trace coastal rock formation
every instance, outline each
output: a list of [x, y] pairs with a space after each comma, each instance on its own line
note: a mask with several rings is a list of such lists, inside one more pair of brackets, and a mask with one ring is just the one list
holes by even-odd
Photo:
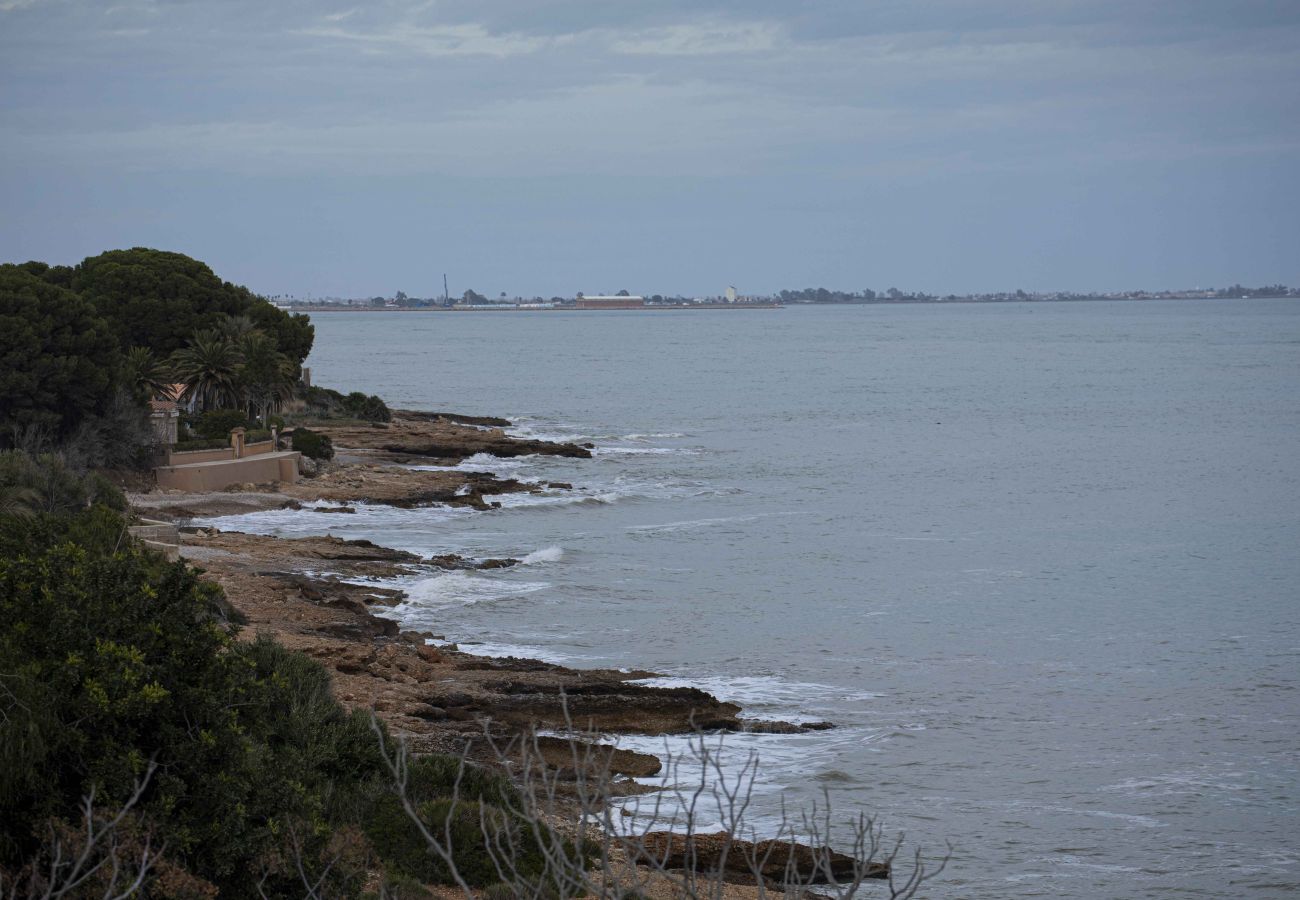
[[637, 778], [652, 777], [659, 774], [663, 768], [662, 761], [656, 756], [589, 742], [580, 738], [538, 737], [535, 743], [535, 748], [545, 764], [562, 777], [576, 778], [580, 773], [591, 779], [600, 780], [612, 775]]
[[[654, 673], [574, 669], [531, 659], [480, 657], [448, 647], [430, 647], [422, 634], [401, 631], [396, 622], [373, 611], [403, 602], [403, 592], [364, 581], [408, 575], [430, 568], [473, 568], [501, 563], [447, 555], [425, 560], [413, 554], [331, 536], [290, 539], [199, 529], [182, 533], [183, 553], [225, 586], [230, 602], [246, 620], [245, 633], [269, 632], [287, 646], [310, 654], [335, 672], [337, 694], [348, 707], [377, 709], [395, 730], [423, 741], [428, 746], [454, 750], [485, 729], [503, 739], [531, 728], [611, 734], [626, 733], [658, 734], [747, 730], [740, 707], [695, 688], [660, 688], [637, 683]], [[802, 730], [802, 726], [782, 722], [780, 730]]]
[[506, 428], [512, 425], [510, 420], [498, 417], [466, 415], [453, 413], [404, 410], [393, 410], [394, 415], [400, 419], [430, 422], [444, 422], [456, 424], [484, 427]]
[[589, 459], [592, 455], [589, 449], [573, 443], [559, 443], [530, 439], [512, 438], [502, 434], [469, 441], [458, 438], [450, 441], [434, 440], [408, 440], [380, 445], [382, 450], [395, 454], [459, 461], [481, 453], [503, 458], [509, 458], [536, 454]]
[[343, 513], [352, 504], [365, 503], [410, 508], [437, 505], [466, 507], [483, 510], [494, 508], [487, 498], [513, 493], [535, 493], [544, 490], [543, 486], [508, 478], [499, 478], [489, 473], [452, 470], [417, 470], [399, 466], [368, 463], [326, 464], [316, 478], [291, 484], [246, 485], [243, 489], [194, 494], [165, 492], [132, 495], [132, 505], [152, 516], [173, 519], [184, 519], [238, 514], [274, 509], [299, 508], [304, 502], [329, 502], [340, 506], [316, 508], [321, 512]]
[[725, 832], [685, 835], [668, 832], [652, 832], [642, 838], [642, 848], [645, 861], [667, 869], [693, 871], [734, 877], [746, 882], [758, 875], [771, 884], [779, 885], [788, 873], [803, 884], [851, 883], [857, 878], [884, 879], [889, 877], [889, 865], [882, 863], [864, 863], [825, 847], [815, 848], [787, 841], [771, 841], [751, 842], [738, 839]]
[[590, 448], [576, 444], [512, 437], [499, 427], [480, 427], [458, 423], [443, 417], [431, 420], [398, 412], [389, 423], [313, 425], [313, 429], [328, 436], [339, 452], [360, 453], [375, 458], [402, 461], [413, 458], [445, 461], [453, 464], [478, 454], [509, 458], [536, 454], [580, 458], [591, 458]]
[[345, 504], [363, 503], [412, 508], [437, 504], [485, 509], [491, 508], [485, 497], [514, 493], [534, 493], [542, 490], [542, 486], [480, 472], [414, 470], [400, 466], [365, 464], [335, 465], [312, 480], [281, 487], [286, 495], [304, 501], [326, 501]]
[[[601, 734], [684, 734], [699, 731], [758, 731], [788, 733], [830, 726], [744, 720], [739, 706], [692, 687], [664, 688], [638, 683], [655, 673], [573, 669], [532, 659], [479, 657], [450, 645], [432, 646], [429, 632], [406, 631], [383, 611], [406, 601], [404, 591], [379, 583], [436, 571], [498, 568], [518, 564], [518, 559], [473, 559], [450, 553], [428, 558], [362, 541], [326, 536], [289, 539], [201, 528], [182, 528], [181, 553], [223, 586], [244, 638], [267, 632], [288, 648], [309, 654], [330, 670], [336, 696], [348, 708], [374, 711], [417, 752], [472, 752], [490, 759], [483, 738], [506, 743], [537, 730], [583, 735], [584, 761], [576, 767], [569, 739], [541, 738], [536, 747], [548, 767], [573, 777], [592, 765], [620, 776], [649, 777], [662, 765], [655, 756], [618, 750], [600, 741]], [[423, 451], [444, 459], [459, 459], [487, 451], [508, 456], [537, 452], [566, 456], [590, 456], [586, 447], [507, 437], [494, 422], [474, 426], [441, 414], [432, 418], [402, 414], [390, 425], [327, 427], [341, 458], [322, 465], [317, 477], [291, 485], [248, 486], [245, 490], [198, 494], [153, 493], [132, 497], [136, 506], [162, 518], [181, 519], [288, 508], [299, 509], [324, 501], [334, 506], [309, 508], [342, 514], [360, 503], [413, 507], [436, 504], [491, 508], [493, 495], [544, 490], [543, 486], [477, 472], [414, 469], [376, 463]], [[647, 788], [625, 780], [619, 789], [633, 793]], [[548, 489], [569, 489], [569, 483], [552, 482]]]

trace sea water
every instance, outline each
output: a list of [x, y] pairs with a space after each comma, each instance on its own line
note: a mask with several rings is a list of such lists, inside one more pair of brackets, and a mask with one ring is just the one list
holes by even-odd
[[953, 857], [934, 895], [974, 897], [1284, 896], [1300, 890], [1297, 727], [1300, 695], [1300, 302], [1236, 300], [791, 308], [778, 310], [316, 314], [315, 383], [381, 395], [396, 407], [508, 416], [520, 436], [595, 442], [593, 460], [469, 458], [460, 468], [576, 486], [505, 498], [499, 511], [360, 507], [355, 517], [283, 511], [222, 519], [221, 526], [288, 535], [330, 532], [420, 552], [522, 558], [516, 569], [427, 575], [404, 582], [411, 599], [395, 612], [408, 627], [432, 630], [476, 653], [526, 655], [573, 665], [645, 668], [738, 702], [754, 717], [834, 721], [836, 730], [792, 736], [746, 735], [729, 739], [728, 754], [761, 756], [752, 817], [760, 828], [828, 791], [838, 816], [866, 811], [913, 847]]

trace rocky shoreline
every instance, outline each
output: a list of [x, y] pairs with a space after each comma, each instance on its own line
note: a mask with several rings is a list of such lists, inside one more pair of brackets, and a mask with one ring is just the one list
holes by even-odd
[[[543, 485], [453, 469], [417, 470], [400, 465], [411, 460], [452, 464], [481, 453], [507, 457], [538, 453], [585, 458], [592, 448], [508, 436], [500, 419], [402, 411], [387, 425], [312, 426], [332, 439], [339, 457], [299, 484], [250, 485], [206, 494], [154, 492], [131, 497], [137, 512], [181, 524], [181, 554], [221, 584], [247, 638], [263, 633], [318, 660], [330, 671], [338, 698], [346, 707], [373, 710], [419, 752], [459, 752], [485, 734], [506, 740], [532, 729], [585, 732], [596, 742], [602, 734], [681, 734], [696, 731], [754, 731], [787, 733], [832, 727], [828, 723], [796, 724], [745, 719], [741, 708], [697, 689], [652, 687], [637, 682], [657, 673], [603, 669], [579, 670], [531, 659], [476, 656], [444, 643], [442, 634], [406, 631], [382, 612], [406, 599], [402, 591], [366, 582], [455, 569], [485, 569], [514, 565], [512, 559], [470, 559], [454, 555], [427, 556], [329, 536], [287, 539], [189, 526], [194, 519], [273, 509], [300, 509], [302, 515], [346, 514], [360, 503], [399, 507], [458, 506], [491, 510], [499, 495], [570, 487], [555, 483]], [[614, 774], [642, 778], [658, 772], [662, 762], [653, 756], [618, 750], [612, 757]]]

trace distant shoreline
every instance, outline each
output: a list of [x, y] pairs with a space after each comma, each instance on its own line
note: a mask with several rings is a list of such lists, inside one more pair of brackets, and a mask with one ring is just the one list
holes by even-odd
[[904, 306], [957, 304], [980, 305], [1005, 304], [1061, 304], [1091, 302], [1118, 302], [1135, 303], [1171, 301], [1211, 300], [1228, 303], [1244, 300], [1296, 300], [1300, 298], [1280, 295], [1248, 298], [1180, 295], [1135, 297], [1089, 296], [1053, 298], [1008, 298], [984, 299], [967, 297], [914, 299], [881, 299], [832, 302], [785, 303], [777, 302], [749, 303], [654, 304], [628, 309], [581, 309], [571, 306], [546, 307], [503, 304], [492, 306], [478, 305], [472, 308], [436, 306], [418, 307], [388, 307], [302, 304], [280, 305], [286, 311], [304, 313], [466, 313], [477, 312], [552, 313], [556, 312], [617, 313], [650, 311], [717, 310], [765, 310], [801, 307]]
[[[715, 303], [711, 304], [657, 304], [640, 307], [601, 309], [579, 308], [572, 306], [553, 306], [543, 307], [531, 305], [516, 306], [507, 304], [467, 307], [407, 307], [323, 306], [299, 305], [280, 307], [286, 311], [307, 313], [326, 312], [407, 313], [441, 313], [504, 312], [537, 313], [570, 312], [597, 313], [684, 310], [766, 310], [787, 308], [788, 304], [776, 303], [746, 303], [740, 304]], [[845, 305], [841, 304], [816, 304], [821, 305]]]

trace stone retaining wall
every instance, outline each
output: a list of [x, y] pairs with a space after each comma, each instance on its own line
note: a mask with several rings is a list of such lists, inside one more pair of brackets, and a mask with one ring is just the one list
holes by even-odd
[[179, 558], [179, 532], [177, 526], [173, 523], [147, 519], [140, 519], [141, 524], [128, 527], [128, 533], [139, 540], [147, 547], [161, 553], [168, 559], [174, 561]]
[[298, 478], [300, 453], [293, 451], [279, 452], [264, 452], [238, 459], [229, 459], [159, 467], [155, 470], [159, 487], [167, 489], [194, 492], [221, 490], [234, 484], [278, 482], [296, 482]]

